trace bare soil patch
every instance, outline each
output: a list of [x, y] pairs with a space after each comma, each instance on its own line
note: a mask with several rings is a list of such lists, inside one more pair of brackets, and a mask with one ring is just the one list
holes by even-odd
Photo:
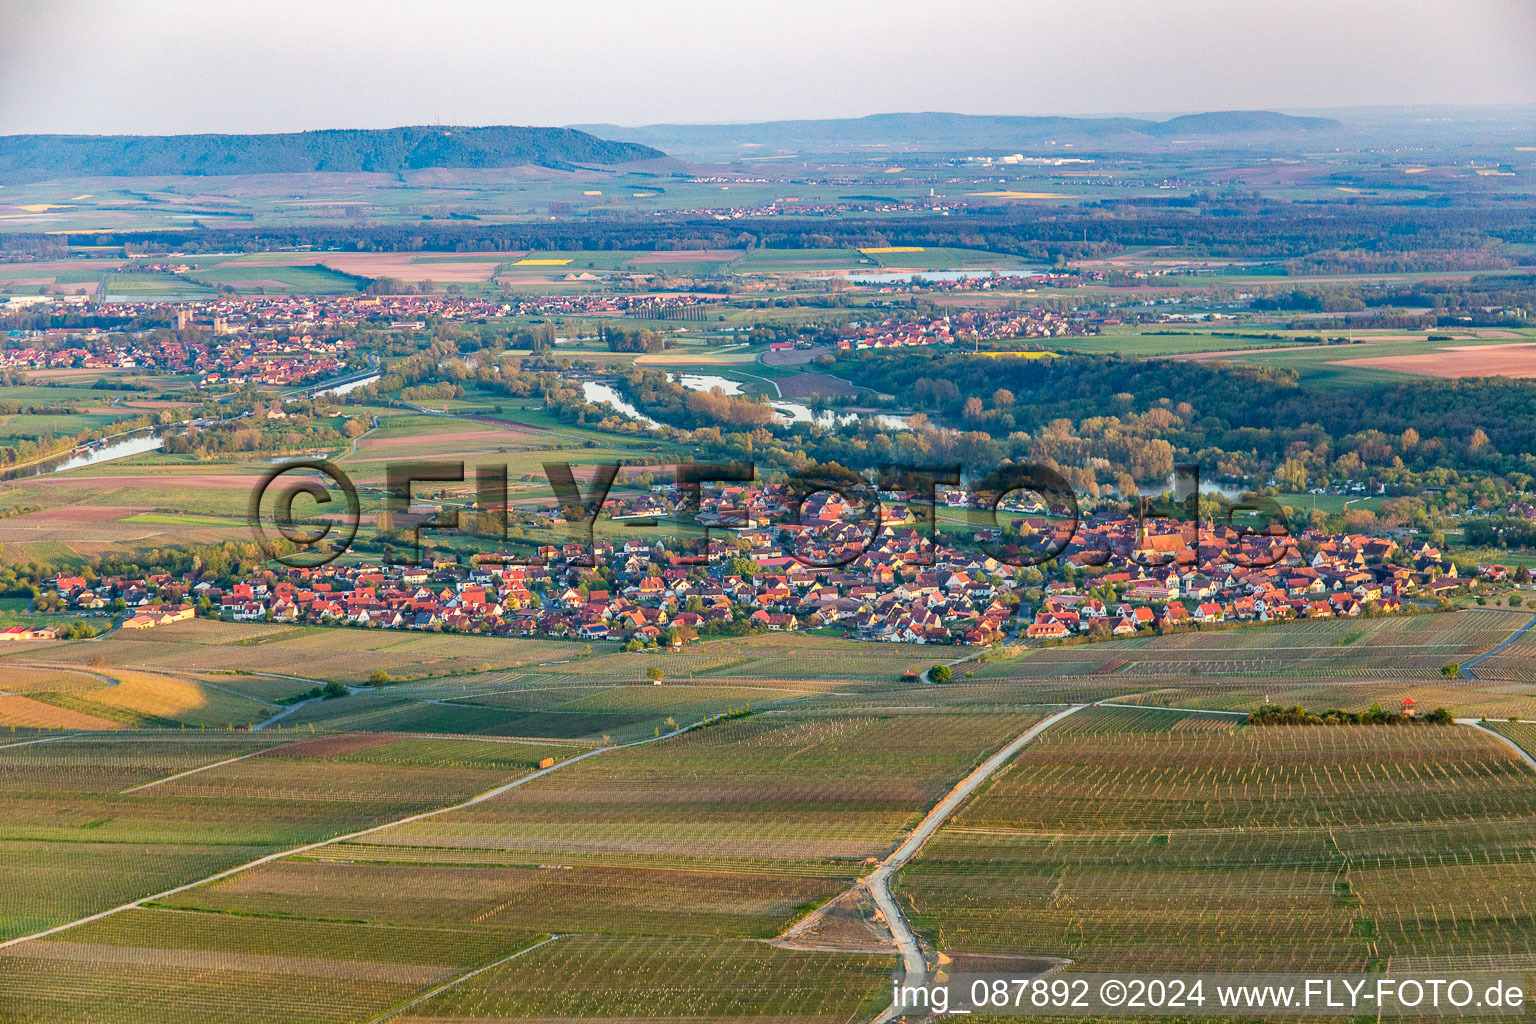
[[32, 369], [25, 371], [28, 379], [67, 379], [80, 377], [93, 378], [107, 375], [110, 371], [104, 368], [87, 368], [57, 367], [45, 369]]
[[1165, 354], [1158, 357], [1172, 361], [1201, 361], [1250, 356], [1259, 353], [1269, 353], [1288, 352], [1315, 349], [1323, 346], [1312, 344], [1310, 345], [1277, 346], [1273, 347], [1257, 346], [1251, 348]]
[[860, 389], [846, 381], [831, 375], [815, 373], [806, 373], [783, 378], [779, 378], [775, 381], [783, 398], [804, 398], [819, 394], [827, 397], [856, 395]]
[[1458, 346], [1420, 354], [1372, 357], [1337, 361], [1336, 365], [1358, 366], [1445, 378], [1464, 378], [1501, 376], [1513, 378], [1536, 378], [1536, 342], [1506, 345], [1478, 346]]
[[263, 752], [262, 756], [278, 758], [334, 758], [394, 742], [401, 737], [394, 734], [347, 734], [339, 736], [330, 736], [288, 744]]
[[92, 259], [87, 261], [65, 260], [32, 262], [24, 265], [27, 271], [43, 273], [72, 272], [84, 270], [108, 270], [121, 268], [128, 261], [120, 259]]
[[208, 473], [210, 474], [179, 474], [100, 476], [74, 476], [69, 474], [34, 477], [26, 481], [28, 485], [53, 485], [70, 486], [89, 484], [102, 488], [188, 488], [209, 490], [230, 489], [247, 489], [253, 487], [259, 478], [253, 475]]
[[762, 361], [767, 365], [779, 366], [804, 364], [812, 361], [819, 354], [823, 354], [814, 349], [792, 349], [780, 351], [770, 351], [763, 354]]
[[339, 253], [325, 255], [322, 264], [340, 272], [368, 277], [387, 277], [409, 282], [431, 281], [448, 283], [479, 282], [488, 280], [497, 266], [509, 260], [506, 254], [488, 254], [483, 260], [442, 262], [414, 262], [419, 258], [430, 254], [414, 253]]
[[105, 505], [101, 506], [77, 506], [46, 509], [13, 518], [11, 522], [52, 523], [96, 523], [114, 521], [137, 513], [146, 509], [136, 506], [126, 506]]
[[411, 437], [402, 436], [392, 437], [366, 437], [361, 439], [358, 446], [359, 450], [386, 449], [464, 444], [482, 446], [527, 439], [533, 434], [514, 428], [501, 429], [471, 430], [434, 433]]

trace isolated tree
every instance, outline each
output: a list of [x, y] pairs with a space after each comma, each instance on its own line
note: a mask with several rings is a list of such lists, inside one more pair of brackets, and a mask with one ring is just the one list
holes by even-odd
[[661, 682], [664, 677], [664, 672], [659, 666], [652, 666], [647, 669], [646, 676], [653, 683]]
[[952, 672], [949, 666], [945, 665], [935, 665], [929, 671], [929, 676], [932, 681], [940, 684], [949, 682], [952, 677]]
[[391, 678], [388, 672], [381, 668], [372, 671], [368, 677], [369, 684], [376, 686], [387, 684]]

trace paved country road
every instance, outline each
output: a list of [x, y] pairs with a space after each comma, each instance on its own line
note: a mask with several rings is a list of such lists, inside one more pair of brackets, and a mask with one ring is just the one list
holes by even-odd
[[1512, 739], [1494, 730], [1487, 728], [1481, 723], [1485, 721], [1509, 721], [1505, 719], [1489, 719], [1455, 718], [1454, 723], [1473, 728], [1492, 736], [1509, 747], [1531, 767], [1536, 770], [1536, 759]]
[[[977, 788], [1024, 747], [1051, 726], [1090, 705], [1081, 704], [1070, 706], [1036, 723], [990, 757], [959, 783], [935, 806], [908, 837], [866, 880], [870, 892], [886, 918], [902, 956], [905, 984], [919, 985], [926, 979], [927, 967], [918, 939], [905, 919], [890, 889], [890, 878], [911, 860], [920, 848]], [[894, 1004], [875, 1019], [876, 1024], [893, 1019], [898, 1013], [898, 1007]]]
[[1491, 649], [1459, 665], [1458, 672], [1463, 679], [1470, 681], [1476, 681], [1477, 677], [1472, 670], [1477, 664], [1504, 651], [1536, 626], [1536, 615], [1509, 637]]

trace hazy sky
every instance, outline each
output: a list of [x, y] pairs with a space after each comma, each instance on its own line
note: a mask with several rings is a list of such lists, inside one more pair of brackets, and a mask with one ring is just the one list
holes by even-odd
[[1531, 0], [758, 0], [432, 0], [420, 3], [385, 0], [0, 0], [0, 132], [137, 133], [272, 131], [432, 123], [493, 124], [758, 120], [922, 110], [1020, 114], [1068, 114], [1445, 103], [1536, 103], [1536, 3]]

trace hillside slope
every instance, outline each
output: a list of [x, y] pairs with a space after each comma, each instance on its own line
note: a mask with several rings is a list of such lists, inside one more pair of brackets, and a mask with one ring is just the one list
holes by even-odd
[[376, 130], [329, 130], [279, 134], [140, 136], [17, 135], [0, 137], [0, 180], [36, 180], [44, 178], [94, 176], [210, 175], [316, 172], [398, 172], [427, 168], [485, 168], [525, 165], [565, 168], [578, 164], [609, 165], [658, 158], [665, 154], [641, 144], [611, 141], [574, 129], [506, 126], [474, 127], [419, 126]]
[[1299, 117], [1268, 111], [1233, 111], [1185, 115], [1162, 121], [1128, 117], [1044, 117], [960, 114], [939, 112], [877, 114], [858, 118], [726, 124], [660, 124], [632, 127], [607, 124], [574, 126], [600, 135], [663, 148], [674, 155], [730, 152], [741, 147], [764, 147], [805, 152], [841, 152], [864, 149], [967, 151], [1016, 148], [1033, 143], [1063, 142], [1161, 146], [1169, 140], [1197, 138], [1210, 143], [1243, 144], [1341, 128], [1341, 123], [1327, 118]]

